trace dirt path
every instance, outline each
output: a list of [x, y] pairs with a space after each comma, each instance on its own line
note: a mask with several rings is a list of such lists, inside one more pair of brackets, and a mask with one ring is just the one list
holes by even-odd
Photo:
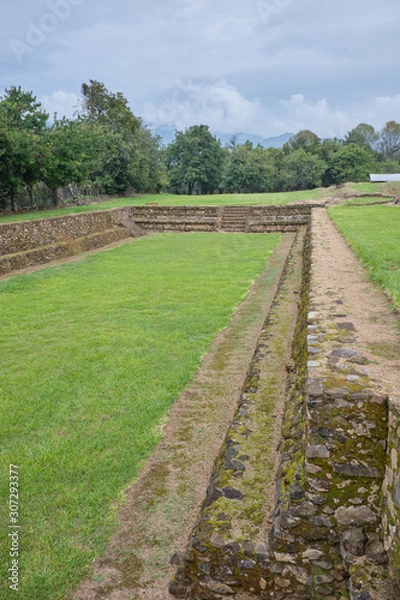
[[367, 273], [353, 253], [349, 245], [335, 227], [326, 210], [314, 208], [312, 223], [312, 235], [313, 255], [312, 274], [314, 295], [313, 300], [318, 307], [318, 311], [322, 318], [332, 319], [332, 315], [339, 322], [352, 323], [355, 329], [354, 336], [358, 351], [370, 361], [365, 371], [392, 397], [400, 396], [400, 335], [398, 325], [398, 319], [385, 295], [369, 279]]
[[136, 482], [126, 493], [125, 504], [119, 514], [119, 525], [104, 555], [96, 563], [90, 577], [79, 586], [69, 600], [165, 600], [169, 598], [168, 585], [177, 567], [169, 564], [170, 557], [178, 550], [184, 550], [207, 488], [214, 462], [231, 421], [239, 399], [241, 390], [266, 314], [272, 303], [283, 267], [295, 234], [285, 234], [269, 259], [266, 267], [234, 314], [229, 327], [220, 333], [205, 358], [192, 384], [182, 394], [169, 411], [163, 430], [162, 440], [142, 470]]

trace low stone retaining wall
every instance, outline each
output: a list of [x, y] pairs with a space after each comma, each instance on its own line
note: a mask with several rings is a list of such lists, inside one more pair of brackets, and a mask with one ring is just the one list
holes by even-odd
[[292, 206], [278, 207], [202, 206], [166, 207], [146, 205], [83, 213], [37, 220], [0, 224], [0, 275], [4, 275], [18, 269], [42, 264], [70, 257], [79, 252], [94, 249], [130, 237], [137, 237], [148, 232], [206, 232], [237, 231], [256, 233], [296, 231], [299, 226], [309, 222], [311, 211], [309, 206]]
[[1, 255], [12, 254], [74, 239], [80, 238], [103, 231], [108, 230], [118, 225], [123, 221], [125, 214], [125, 209], [114, 209], [107, 211], [97, 211], [36, 220], [0, 224], [0, 243]]
[[[276, 558], [269, 541], [271, 516], [266, 510], [263, 494], [267, 485], [275, 485], [266, 471], [267, 456], [274, 451], [269, 447], [263, 434], [262, 423], [267, 427], [268, 419], [273, 419], [285, 393], [286, 383], [277, 387], [277, 380], [285, 379], [285, 364], [291, 362], [291, 355], [285, 356], [281, 348], [283, 336], [288, 336], [292, 342], [294, 331], [293, 319], [289, 329], [282, 321], [282, 312], [289, 318], [286, 302], [293, 304], [293, 294], [299, 294], [299, 286], [295, 284], [293, 275], [302, 271], [301, 259], [304, 231], [298, 248], [294, 247], [286, 263], [272, 309], [266, 319], [242, 392], [237, 412], [217, 458], [209, 487], [199, 518], [195, 525], [185, 554], [179, 553], [172, 558], [178, 565], [178, 570], [169, 590], [178, 597], [208, 600], [224, 597], [245, 600], [253, 598], [281, 598], [282, 581], [286, 598], [297, 598], [296, 589], [300, 586], [294, 576], [293, 581], [284, 578], [288, 567], [304, 582], [305, 573], [298, 567], [287, 565], [283, 551], [277, 550]], [[304, 349], [294, 357], [295, 366], [288, 384], [290, 391], [286, 412], [290, 411], [297, 398], [303, 399], [306, 329], [308, 282], [304, 276], [294, 347]], [[294, 420], [300, 422], [300, 440], [296, 434], [293, 448], [288, 443], [285, 456], [294, 460], [296, 452], [304, 453], [304, 421], [296, 415]], [[306, 275], [309, 261], [308, 234], [304, 252], [303, 268]], [[266, 397], [272, 403], [273, 409], [265, 407]], [[279, 489], [279, 497], [283, 498], [283, 491]]]
[[217, 231], [220, 218], [220, 207], [211, 206], [199, 207], [185, 206], [181, 207], [169, 206], [165, 207], [159, 206], [138, 206], [129, 208], [129, 218], [144, 230], [155, 232], [186, 232], [196, 231], [207, 232], [212, 232]]
[[[242, 206], [228, 205], [219, 207], [215, 206], [197, 207], [186, 206], [180, 207], [144, 206], [130, 208], [129, 217], [143, 229], [156, 232], [161, 231], [239, 231], [254, 233], [297, 231], [298, 227], [310, 223], [311, 205], [289, 206]], [[229, 226], [225, 226], [225, 217], [228, 213], [230, 218]], [[235, 223], [235, 214], [237, 215]]]
[[[320, 315], [314, 302], [313, 255], [306, 243], [302, 301], [294, 343], [293, 365], [290, 369], [281, 447], [281, 462], [277, 475], [276, 502], [271, 526], [262, 540], [256, 535], [225, 539], [230, 530], [231, 504], [244, 502], [244, 495], [240, 485], [243, 470], [255, 457], [246, 455], [240, 442], [240, 435], [247, 435], [246, 416], [250, 407], [245, 403], [247, 390], [243, 394], [237, 417], [222, 447], [199, 519], [194, 528], [185, 553], [172, 558], [179, 567], [170, 589], [177, 597], [210, 600], [221, 598], [240, 600], [262, 599], [289, 600], [394, 600], [399, 597], [400, 550], [400, 405], [387, 397], [377, 381], [370, 379], [366, 365], [368, 360], [359, 353], [353, 324], [345, 321], [340, 313], [341, 298], [331, 290], [332, 311], [329, 317]], [[221, 498], [228, 498], [219, 514], [209, 510]]]
[[390, 576], [400, 582], [400, 403], [398, 399], [392, 399], [389, 404], [389, 427], [387, 460], [385, 476], [383, 484], [383, 525], [385, 549], [388, 553], [390, 561]]
[[123, 227], [114, 227], [114, 228], [99, 232], [94, 233], [86, 236], [33, 249], [4, 256], [0, 256], [0, 276], [17, 270], [35, 266], [69, 258], [79, 253], [97, 249], [128, 238], [131, 234]]

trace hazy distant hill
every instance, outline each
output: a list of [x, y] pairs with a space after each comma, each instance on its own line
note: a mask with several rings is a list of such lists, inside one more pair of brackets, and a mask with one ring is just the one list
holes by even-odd
[[[280, 148], [295, 134], [291, 133], [285, 133], [278, 136], [267, 138], [252, 134], [242, 133], [228, 134], [216, 132], [211, 132], [219, 139], [220, 139], [223, 146], [228, 145], [234, 137], [236, 144], [243, 144], [247, 141], [251, 141], [256, 147], [257, 143], [266, 148], [271, 147]], [[166, 125], [162, 125], [157, 127], [153, 127], [149, 125], [153, 132], [161, 137], [164, 144], [167, 145], [173, 141], [175, 137], [175, 128]]]

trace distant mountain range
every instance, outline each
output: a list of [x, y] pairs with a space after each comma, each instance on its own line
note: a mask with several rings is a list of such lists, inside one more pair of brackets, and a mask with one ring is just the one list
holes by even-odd
[[[265, 148], [273, 147], [276, 148], [281, 148], [294, 134], [288, 132], [277, 136], [266, 138], [258, 135], [243, 133], [228, 134], [213, 131], [212, 133], [221, 141], [222, 146], [226, 146], [234, 139], [237, 144], [243, 144], [247, 141], [252, 142], [254, 146], [259, 144]], [[167, 125], [163, 125], [155, 127], [149, 125], [149, 128], [156, 134], [160, 136], [164, 144], [167, 145], [171, 143], [175, 138], [176, 129]]]

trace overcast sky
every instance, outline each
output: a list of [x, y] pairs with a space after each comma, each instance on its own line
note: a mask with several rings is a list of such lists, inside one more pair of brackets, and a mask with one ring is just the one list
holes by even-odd
[[268, 136], [309, 128], [322, 137], [343, 136], [351, 128], [363, 120], [380, 129], [388, 119], [400, 121], [400, 0], [86, 0], [2, 0], [0, 28], [0, 93], [14, 85], [33, 92], [51, 113], [72, 115], [78, 100], [82, 83], [94, 79], [103, 82], [110, 91], [123, 93], [129, 101], [133, 112], [149, 123], [170, 125], [179, 129], [203, 123], [222, 133], [243, 132]]

